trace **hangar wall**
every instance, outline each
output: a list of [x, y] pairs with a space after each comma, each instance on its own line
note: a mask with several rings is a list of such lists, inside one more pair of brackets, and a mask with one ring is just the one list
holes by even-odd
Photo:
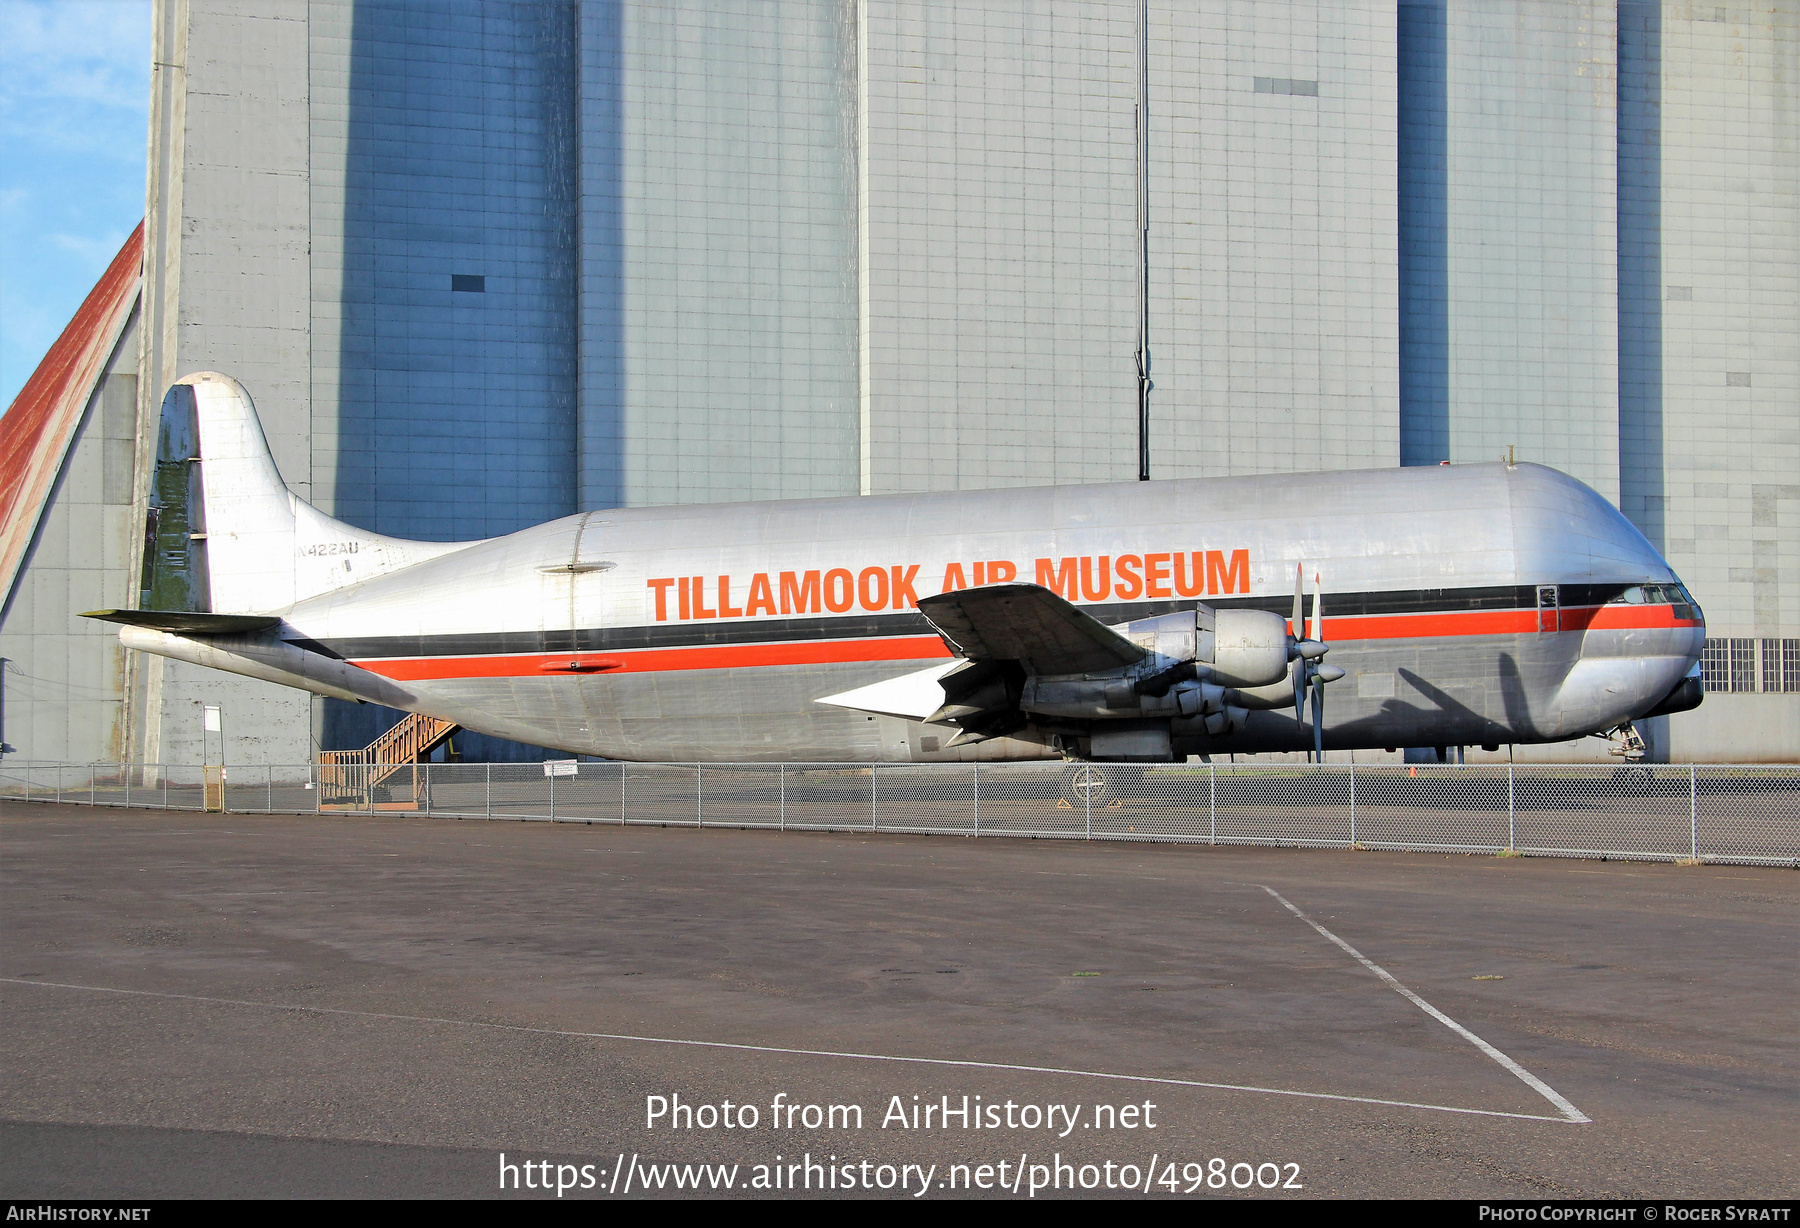
[[118, 761], [127, 747], [127, 716], [124, 708], [126, 653], [112, 626], [77, 617], [85, 609], [135, 606], [127, 563], [143, 525], [132, 513], [140, 323], [134, 311], [93, 389], [43, 511], [19, 576], [0, 614], [0, 653], [4, 664], [5, 739], [24, 759]]
[[[443, 539], [499, 532], [583, 507], [1097, 480], [1135, 472], [1136, 106], [1141, 67], [1148, 92], [1153, 474], [1167, 476], [1491, 459], [1507, 447], [1570, 470], [1618, 500], [1689, 581], [1710, 615], [1709, 703], [1653, 735], [1673, 758], [1800, 757], [1800, 353], [1800, 165], [1796, 156], [1797, 9], [1793, 1], [1679, 2], [1148, 3], [1120, 0], [953, 4], [925, 0], [685, 1], [157, 0], [138, 425], [140, 454], [169, 379], [202, 368], [230, 370], [254, 392], [284, 477], [323, 509], [383, 531]], [[321, 738], [346, 745], [371, 732], [283, 690], [144, 657], [127, 671], [129, 754], [148, 759], [198, 755], [187, 714], [201, 693], [227, 704], [238, 760], [304, 761]], [[90, 753], [71, 731], [62, 755]]]
[[1391, 0], [1286, 0], [1257, 5], [1151, 5], [1150, 169], [1153, 477], [1188, 477], [1389, 466], [1400, 463], [1396, 13]]
[[577, 510], [576, 184], [575, 15], [572, 6], [481, 0], [453, 5], [308, 3], [305, 8], [310, 109], [310, 317], [314, 487], [335, 516], [385, 534], [425, 540], [477, 539], [515, 531]]
[[657, 4], [586, 0], [580, 5], [581, 323], [582, 498], [586, 507], [841, 495], [856, 492], [857, 439], [855, 119], [856, 115], [855, 6], [846, 0], [681, 0]]
[[1644, 134], [1659, 180], [1661, 294], [1637, 302], [1660, 313], [1661, 346], [1640, 366], [1645, 393], [1633, 431], [1626, 434], [1643, 509], [1626, 504], [1705, 604], [1709, 639], [1709, 699], [1700, 710], [1670, 718], [1672, 757], [1727, 758], [1753, 750], [1761, 757], [1800, 760], [1800, 3], [1632, 5], [1646, 74], [1656, 84], [1655, 130]]
[[[143, 337], [138, 388], [136, 522], [142, 525], [163, 390], [180, 375], [203, 370], [229, 371], [253, 391], [275, 462], [301, 498], [316, 499], [312, 443], [320, 425], [330, 426], [330, 406], [315, 406], [311, 392], [308, 11], [306, 0], [163, 0], [155, 6], [148, 166]], [[201, 763], [201, 728], [195, 714], [202, 699], [225, 709], [230, 762], [307, 762], [312, 757], [314, 704], [309, 696], [285, 688], [144, 654], [130, 654], [127, 701], [130, 758], [142, 762]], [[143, 540], [134, 536], [128, 576], [138, 575]]]

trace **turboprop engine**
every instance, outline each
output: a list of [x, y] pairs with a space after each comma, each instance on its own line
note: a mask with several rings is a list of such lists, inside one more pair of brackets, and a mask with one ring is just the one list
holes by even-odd
[[1303, 721], [1306, 690], [1312, 688], [1315, 746], [1322, 744], [1322, 687], [1343, 673], [1319, 662], [1327, 651], [1316, 592], [1312, 635], [1305, 634], [1298, 583], [1293, 628], [1277, 613], [1255, 609], [1217, 609], [1204, 605], [1116, 625], [1103, 624], [1045, 587], [1010, 582], [958, 590], [921, 599], [918, 609], [960, 660], [822, 699], [818, 702], [960, 728], [946, 748], [1034, 729], [1033, 736], [1095, 759], [1169, 760], [1174, 741], [1221, 737], [1244, 729], [1251, 708], [1272, 709], [1295, 703], [1296, 721]]
[[1023, 682], [1017, 703], [1019, 710], [1039, 717], [1107, 721], [1141, 718], [1163, 718], [1182, 722], [1175, 734], [1218, 736], [1241, 727], [1248, 711], [1235, 701], [1235, 689], [1281, 683], [1288, 674], [1290, 637], [1281, 616], [1261, 610], [1223, 610], [1202, 606], [1114, 626], [1110, 629], [1145, 652], [1138, 662], [1111, 669], [1064, 675], [1030, 674]]

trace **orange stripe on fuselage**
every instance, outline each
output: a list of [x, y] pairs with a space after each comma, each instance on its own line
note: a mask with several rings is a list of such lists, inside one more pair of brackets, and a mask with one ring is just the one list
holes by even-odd
[[[617, 664], [603, 671], [606, 676], [628, 673], [779, 666], [845, 662], [899, 661], [950, 657], [950, 652], [935, 635], [892, 638], [818, 641], [635, 650], [603, 654], [582, 653], [582, 657], [598, 656]], [[569, 658], [568, 652], [521, 655], [367, 660], [353, 662], [363, 668], [400, 681], [452, 678], [544, 676], [543, 664]]]
[[[547, 653], [359, 660], [353, 664], [398, 681], [494, 677], [546, 677], [546, 665], [575, 658], [598, 661], [599, 669], [570, 672], [588, 676], [837, 663], [946, 659], [952, 654], [935, 635], [833, 640], [812, 640], [740, 645], [710, 645], [661, 649], [636, 649], [613, 652]], [[1332, 644], [1401, 639], [1426, 639], [1535, 633], [1539, 628], [1539, 610], [1527, 609], [1403, 615], [1325, 617], [1324, 635]], [[1698, 622], [1675, 619], [1667, 606], [1566, 607], [1559, 611], [1561, 631], [1689, 628], [1701, 626]]]

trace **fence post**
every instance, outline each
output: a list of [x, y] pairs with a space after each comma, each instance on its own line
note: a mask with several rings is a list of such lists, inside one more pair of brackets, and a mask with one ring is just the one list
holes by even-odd
[[974, 837], [979, 838], [979, 820], [980, 816], [979, 807], [979, 760], [972, 765], [974, 770], [973, 781], [974, 809]]
[[268, 764], [266, 768], [266, 796], [265, 813], [273, 814], [272, 800], [273, 796], [273, 764]]
[[1515, 796], [1514, 765], [1509, 762], [1507, 782], [1508, 786], [1508, 806], [1509, 828], [1508, 851], [1516, 851], [1516, 813]]
[[1092, 837], [1092, 795], [1093, 791], [1089, 789], [1087, 804], [1085, 808], [1086, 812], [1086, 816], [1085, 839], [1091, 841]]
[[1216, 847], [1217, 827], [1216, 786], [1216, 764], [1209, 762], [1209, 808], [1211, 825], [1210, 844]]
[[1354, 848], [1356, 841], [1356, 812], [1355, 763], [1352, 759], [1349, 770], [1350, 810], [1350, 847]]
[[702, 765], [696, 762], [696, 824], [697, 828], [701, 827], [703, 822], [702, 775]]
[[125, 808], [129, 809], [131, 805], [130, 794], [130, 772], [128, 763], [122, 761], [120, 765], [120, 772], [123, 791], [123, 804]]
[[[53, 797], [55, 803], [61, 804], [63, 766], [59, 763], [56, 769], [56, 782]], [[29, 769], [27, 772], [27, 798], [29, 798]]]
[[169, 807], [168, 802], [168, 798], [169, 780], [166, 765], [158, 764], [158, 773], [162, 781], [163, 802], [162, 809], [166, 811]]
[[1697, 817], [1697, 780], [1695, 764], [1690, 763], [1690, 817], [1691, 859], [1698, 862]]
[[[96, 803], [96, 797], [95, 780], [96, 774], [94, 770], [94, 765], [90, 763], [88, 766], [90, 792], [89, 804], [92, 808]], [[222, 783], [222, 797], [223, 795], [223, 781]]]
[[556, 817], [555, 802], [555, 794], [556, 790], [555, 785], [556, 777], [553, 771], [549, 776], [550, 785], [549, 806], [549, 815], [550, 821], [554, 822]]
[[871, 769], [871, 831], [878, 830], [877, 792], [878, 770], [878, 764], [872, 762], [870, 765]]
[[779, 826], [778, 830], [785, 831], [785, 763], [780, 763], [779, 768]]

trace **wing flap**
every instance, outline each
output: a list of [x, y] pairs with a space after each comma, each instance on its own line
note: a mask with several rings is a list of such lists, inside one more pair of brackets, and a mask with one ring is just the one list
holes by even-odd
[[1043, 586], [1024, 583], [1008, 583], [954, 591], [920, 599], [918, 608], [954, 651], [971, 660], [1018, 660], [1029, 673], [1052, 675], [1113, 671], [1140, 662], [1147, 652]]
[[963, 660], [953, 660], [870, 685], [820, 698], [813, 702], [860, 711], [900, 717], [916, 721], [926, 721], [939, 711], [945, 700], [945, 690], [940, 681], [946, 674], [968, 666]]

